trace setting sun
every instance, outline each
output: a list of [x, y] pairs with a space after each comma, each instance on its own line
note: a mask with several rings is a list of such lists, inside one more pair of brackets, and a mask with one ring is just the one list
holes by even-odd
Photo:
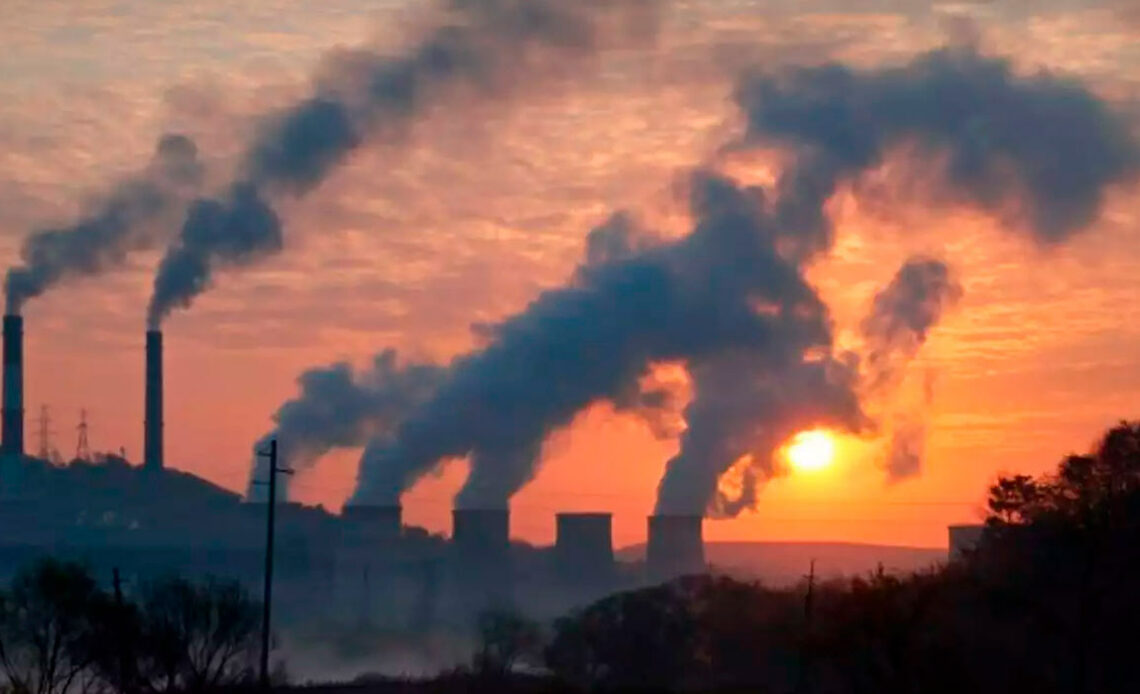
[[799, 472], [813, 472], [829, 467], [833, 461], [835, 453], [835, 443], [831, 434], [822, 430], [812, 430], [798, 433], [786, 449], [787, 458], [792, 468]]

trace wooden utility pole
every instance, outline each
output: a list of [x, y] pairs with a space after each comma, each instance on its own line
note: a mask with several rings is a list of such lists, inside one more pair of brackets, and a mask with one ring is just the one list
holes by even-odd
[[814, 601], [815, 567], [815, 558], [810, 561], [809, 573], [806, 577], [807, 581], [804, 603], [804, 610], [803, 615], [804, 619], [803, 632], [799, 646], [798, 666], [795, 685], [793, 691], [797, 694], [810, 691], [809, 675], [810, 671], [808, 662], [812, 638], [812, 622]]
[[263, 605], [260, 664], [260, 682], [262, 687], [268, 691], [270, 685], [269, 676], [269, 658], [271, 634], [271, 614], [276, 496], [278, 474], [292, 474], [291, 470], [278, 468], [278, 443], [275, 438], [270, 440], [268, 451], [259, 451], [258, 455], [268, 457], [268, 479], [267, 530], [264, 574]]
[[814, 593], [815, 571], [815, 558], [811, 559], [806, 592], [805, 596], [804, 611], [805, 627], [810, 630], [812, 619], [812, 614]]

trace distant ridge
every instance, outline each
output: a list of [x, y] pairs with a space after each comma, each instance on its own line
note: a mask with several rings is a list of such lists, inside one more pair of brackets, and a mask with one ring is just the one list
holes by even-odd
[[[836, 542], [705, 542], [706, 560], [719, 571], [742, 578], [757, 579], [765, 584], [777, 587], [792, 585], [808, 574], [811, 561], [815, 560], [817, 578], [822, 579], [864, 574], [876, 571], [880, 565], [887, 572], [909, 572], [927, 568], [946, 559], [947, 549]], [[619, 549], [617, 555], [620, 559], [631, 561], [644, 559], [645, 544], [638, 544]]]

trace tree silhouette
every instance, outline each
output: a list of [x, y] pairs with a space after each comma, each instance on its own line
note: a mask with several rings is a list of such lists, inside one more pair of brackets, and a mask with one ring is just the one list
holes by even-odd
[[1140, 618], [1140, 602], [1135, 594], [1136, 579], [1140, 574], [1140, 425], [1125, 422], [1107, 432], [1090, 454], [1066, 456], [1055, 472], [1035, 478], [1020, 476], [999, 479], [990, 489], [987, 531], [975, 562], [997, 603], [994, 609], [1020, 612], [1030, 623], [1044, 668], [1052, 661], [1066, 666], [1059, 677], [1068, 681], [1072, 692], [1106, 691], [1126, 683], [1140, 687], [1140, 676], [1126, 653], [1140, 644], [1129, 627]]
[[257, 646], [259, 609], [239, 584], [212, 580], [197, 585], [181, 578], [172, 578], [149, 585], [143, 591], [140, 603], [142, 618], [142, 641], [140, 674], [146, 687], [154, 691], [201, 691], [248, 681], [252, 678]]
[[474, 660], [475, 671], [484, 675], [503, 676], [510, 672], [521, 660], [538, 654], [541, 650], [542, 635], [538, 625], [515, 611], [503, 609], [494, 609], [480, 613], [476, 619], [476, 627], [479, 640], [479, 647]]
[[93, 608], [105, 600], [89, 573], [81, 565], [51, 560], [43, 560], [18, 573], [7, 592], [0, 597], [0, 664], [11, 688], [17, 694], [63, 694], [84, 681], [84, 676], [92, 662], [96, 630], [92, 620]]

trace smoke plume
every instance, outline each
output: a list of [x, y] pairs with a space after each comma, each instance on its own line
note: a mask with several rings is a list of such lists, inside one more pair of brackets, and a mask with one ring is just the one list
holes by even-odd
[[[869, 425], [858, 400], [856, 372], [850, 360], [830, 354], [818, 357], [806, 352], [774, 354], [739, 353], [691, 367], [695, 396], [685, 412], [688, 427], [682, 437], [680, 452], [668, 462], [658, 489], [656, 514], [734, 516], [756, 505], [760, 485], [774, 474], [775, 451], [797, 431], [820, 426], [857, 433]], [[731, 468], [738, 471], [737, 488], [730, 493], [717, 484]]]
[[[788, 239], [787, 252], [802, 263], [831, 248], [833, 231], [824, 206], [839, 186], [881, 162], [893, 147], [914, 143], [932, 160], [945, 162], [941, 178], [948, 194], [999, 215], [1008, 225], [1026, 229], [1040, 244], [1060, 243], [1096, 220], [1106, 187], [1134, 176], [1140, 156], [1126, 124], [1083, 87], [1048, 75], [1017, 78], [1005, 61], [983, 58], [968, 47], [927, 53], [901, 68], [858, 73], [839, 65], [794, 70], [784, 75], [746, 74], [739, 82], [735, 96], [747, 119], [748, 133], [736, 148], [781, 141], [792, 146], [794, 159], [777, 181], [772, 225]], [[806, 364], [758, 373], [740, 362], [694, 368], [695, 396], [686, 413], [688, 425], [679, 455], [669, 462], [659, 489], [658, 513], [733, 515], [755, 503], [758, 485], [773, 472], [772, 459], [778, 445], [806, 423], [854, 426], [858, 402], [836, 410], [819, 410], [820, 404], [843, 405], [845, 391], [825, 393], [852, 376], [842, 355], [825, 367], [841, 377], [814, 381]], [[883, 387], [916, 354], [928, 331], [961, 292], [945, 265], [926, 258], [909, 261], [878, 299], [864, 329], [870, 339], [871, 390]], [[924, 427], [898, 417], [887, 467], [895, 477], [918, 471]], [[740, 481], [734, 497], [719, 491], [716, 481], [730, 469], [736, 470]]]
[[[960, 48], [921, 56], [905, 67], [858, 73], [840, 66], [797, 70], [782, 76], [745, 74], [735, 93], [750, 126], [739, 148], [776, 142], [791, 145], [793, 159], [769, 195], [702, 170], [690, 182], [693, 228], [687, 236], [669, 241], [639, 231], [627, 216], [616, 216], [588, 237], [587, 259], [565, 287], [544, 292], [521, 313], [486, 331], [490, 344], [453, 362], [444, 383], [387, 438], [371, 440], [362, 457], [355, 503], [389, 504], [444, 459], [468, 456], [471, 472], [457, 499], [458, 507], [500, 507], [535, 474], [545, 437], [595, 401], [622, 402], [655, 363], [682, 363], [692, 375], [695, 396], [686, 410], [687, 429], [659, 487], [658, 512], [733, 515], [755, 503], [758, 485], [773, 473], [773, 452], [794, 432], [814, 425], [859, 432], [871, 427], [858, 396], [864, 389], [857, 357], [834, 351], [827, 309], [803, 276], [804, 266], [831, 247], [833, 231], [824, 206], [836, 189], [882, 161], [898, 145], [916, 145], [942, 164], [942, 192], [996, 214], [1045, 244], [1063, 241], [1095, 220], [1106, 188], [1135, 174], [1138, 151], [1124, 124], [1084, 88], [1048, 75], [1016, 77], [1007, 64]], [[915, 355], [932, 326], [960, 292], [945, 265], [920, 257], [907, 264], [877, 300], [864, 328], [871, 338], [870, 380], [888, 382], [892, 370]], [[717, 484], [731, 469], [741, 478], [735, 494], [724, 493]]]
[[[521, 313], [494, 328], [494, 340], [481, 350], [456, 360], [445, 383], [399, 427], [392, 440], [370, 442], [362, 458], [355, 503], [389, 504], [443, 459], [469, 455], [472, 470], [456, 501], [460, 507], [500, 507], [535, 474], [544, 439], [591, 403], [604, 400], [620, 404], [654, 363], [683, 362], [691, 367], [738, 358], [764, 373], [802, 362], [810, 351], [830, 353], [830, 330], [825, 307], [795, 267], [778, 254], [780, 234], [770, 223], [763, 196], [758, 189], [741, 188], [714, 173], [695, 172], [690, 183], [694, 228], [689, 235], [671, 242], [657, 241], [631, 227], [627, 217], [616, 217], [591, 235], [587, 258], [566, 287], [544, 292]], [[812, 410], [857, 411], [855, 396], [839, 380], [832, 390], [843, 392], [841, 405], [811, 403]], [[831, 381], [830, 369], [818, 367], [816, 381]]]
[[[914, 257], [904, 262], [887, 286], [875, 295], [871, 308], [861, 325], [866, 347], [864, 380], [867, 395], [894, 402], [898, 410], [898, 398], [890, 398], [903, 383], [907, 368], [919, 352], [931, 329], [939, 323], [945, 312], [956, 304], [962, 295], [962, 289], [948, 266], [941, 259]], [[884, 463], [885, 470], [892, 481], [916, 475], [921, 471], [926, 432], [926, 413], [933, 396], [933, 373], [927, 373], [924, 381], [920, 401], [910, 405], [910, 409], [895, 411], [889, 419], [890, 440]]]
[[123, 264], [131, 252], [147, 249], [163, 239], [164, 234], [200, 183], [203, 171], [193, 141], [182, 135], [167, 134], [159, 140], [152, 160], [144, 170], [121, 182], [88, 214], [69, 226], [35, 231], [25, 240], [21, 252], [21, 265], [9, 268], [6, 278], [6, 311], [17, 315], [28, 300], [42, 294], [55, 285], [72, 277], [96, 275]]
[[922, 153], [924, 167], [940, 161], [948, 192], [1001, 218], [1005, 223], [1025, 229], [1043, 244], [1061, 243], [1096, 220], [1107, 187], [1134, 177], [1140, 165], [1140, 149], [1126, 122], [1081, 84], [1045, 73], [1024, 77], [1016, 75], [1007, 61], [979, 56], [972, 47], [939, 50], [919, 57], [903, 67], [858, 73], [840, 64], [801, 69], [777, 76], [754, 73], [741, 78], [735, 96], [747, 119], [748, 131], [743, 147], [756, 142], [792, 144], [798, 160], [777, 181], [782, 223], [810, 235], [809, 239], [825, 249], [831, 232], [822, 205], [840, 182], [881, 163], [893, 146], [916, 145]]
[[897, 385], [907, 364], [915, 357], [927, 338], [929, 332], [940, 320], [947, 309], [953, 307], [961, 297], [962, 289], [949, 268], [943, 261], [933, 258], [915, 257], [907, 260], [898, 270], [888, 285], [875, 295], [870, 312], [862, 321], [861, 328], [866, 344], [866, 378], [869, 389], [874, 392]]
[[298, 377], [299, 395], [283, 404], [274, 415], [275, 428], [255, 444], [248, 497], [255, 500], [263, 496], [263, 482], [267, 479], [268, 469], [265, 457], [259, 455], [271, 439], [277, 439], [280, 465], [299, 472], [309, 469], [324, 455], [335, 449], [363, 446], [370, 438], [388, 436], [402, 419], [433, 392], [444, 376], [444, 368], [435, 365], [420, 363], [400, 363], [397, 353], [390, 349], [377, 354], [369, 369], [359, 370], [344, 361], [307, 370]]
[[[651, 21], [652, 1], [631, 0], [449, 0], [445, 22], [402, 56], [383, 56], [365, 50], [339, 51], [326, 60], [312, 95], [269, 121], [246, 152], [241, 179], [222, 197], [197, 203], [158, 269], [147, 322], [156, 327], [173, 308], [187, 306], [210, 285], [215, 269], [248, 264], [282, 249], [282, 231], [269, 201], [281, 195], [301, 196], [317, 186], [360, 145], [378, 138], [397, 146], [406, 140], [411, 122], [451, 96], [471, 96], [501, 100], [557, 74], [580, 69], [580, 62], [613, 41], [641, 33]], [[456, 118], [468, 111], [457, 107]]]

